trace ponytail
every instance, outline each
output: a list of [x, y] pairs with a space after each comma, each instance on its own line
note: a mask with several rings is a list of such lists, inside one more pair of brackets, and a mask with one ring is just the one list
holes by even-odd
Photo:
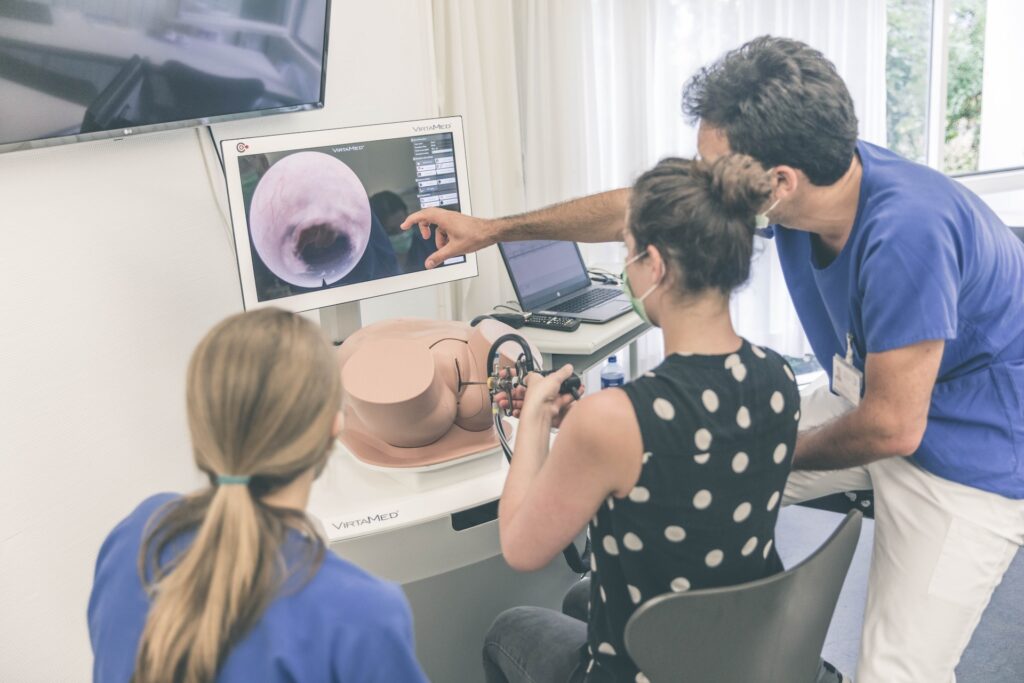
[[[289, 526], [303, 531], [307, 553], [302, 562], [312, 576], [323, 557], [325, 547], [304, 512], [274, 508], [258, 498], [285, 485], [311, 467], [322, 468], [333, 440], [330, 430], [340, 401], [340, 384], [333, 354], [316, 327], [296, 315], [269, 308], [232, 317], [213, 330], [196, 350], [189, 369], [188, 410], [196, 463], [211, 477], [211, 487], [173, 503], [155, 516], [147, 529], [139, 558], [139, 572], [152, 600], [137, 653], [133, 683], [212, 683], [230, 650], [255, 625], [294, 567], [286, 566], [282, 549]], [[238, 483], [216, 484], [219, 475], [239, 475]], [[179, 547], [189, 532], [195, 532], [186, 550]]]

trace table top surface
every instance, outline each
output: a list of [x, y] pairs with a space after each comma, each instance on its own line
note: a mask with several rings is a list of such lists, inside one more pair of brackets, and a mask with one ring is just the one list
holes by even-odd
[[567, 332], [527, 327], [519, 328], [518, 333], [534, 344], [542, 353], [556, 355], [589, 355], [610, 344], [624, 337], [637, 337], [651, 327], [645, 323], [633, 312], [629, 312], [603, 324], [582, 323], [575, 332]]

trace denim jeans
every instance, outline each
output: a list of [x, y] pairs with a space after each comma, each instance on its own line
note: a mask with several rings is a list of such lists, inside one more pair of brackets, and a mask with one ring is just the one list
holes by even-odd
[[591, 580], [588, 574], [567, 591], [563, 599], [562, 608], [562, 612], [567, 615], [582, 621], [587, 622], [589, 618], [589, 605]]
[[[498, 616], [486, 635], [483, 652], [483, 663], [487, 683], [582, 683], [585, 677], [585, 664], [581, 659], [581, 651], [587, 642], [587, 623], [579, 618], [540, 607], [516, 607], [505, 611]], [[581, 582], [567, 593], [565, 606], [570, 607], [575, 614], [586, 618], [588, 580]], [[582, 614], [580, 614], [580, 596], [582, 596]]]

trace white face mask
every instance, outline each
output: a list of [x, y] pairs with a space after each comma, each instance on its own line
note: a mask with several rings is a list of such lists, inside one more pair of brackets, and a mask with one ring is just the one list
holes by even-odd
[[765, 230], [770, 224], [768, 213], [772, 211], [776, 207], [780, 201], [780, 199], [776, 199], [767, 210], [760, 213], [755, 216], [755, 228], [758, 230]]

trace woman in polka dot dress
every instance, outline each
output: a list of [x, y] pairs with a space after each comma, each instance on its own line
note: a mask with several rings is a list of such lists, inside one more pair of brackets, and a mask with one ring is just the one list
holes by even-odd
[[[711, 163], [668, 158], [640, 177], [632, 191], [625, 240], [629, 250], [625, 273], [638, 312], [663, 330], [667, 358], [651, 372], [622, 387], [587, 396], [573, 406], [557, 393], [568, 367], [546, 378], [531, 376], [522, 406], [516, 446], [499, 513], [502, 549], [509, 564], [518, 570], [536, 570], [548, 564], [588, 524], [594, 548], [588, 623], [542, 607], [513, 608], [498, 617], [485, 641], [484, 664], [488, 681], [568, 681], [645, 683], [646, 679], [626, 653], [623, 637], [625, 623], [641, 603], [661, 594], [736, 584], [762, 578], [782, 569], [772, 539], [797, 433], [799, 395], [792, 370], [777, 353], [742, 340], [731, 327], [728, 295], [749, 277], [756, 214], [770, 204], [771, 176], [751, 158], [735, 154]], [[561, 429], [548, 454], [548, 431], [559, 424]]]

